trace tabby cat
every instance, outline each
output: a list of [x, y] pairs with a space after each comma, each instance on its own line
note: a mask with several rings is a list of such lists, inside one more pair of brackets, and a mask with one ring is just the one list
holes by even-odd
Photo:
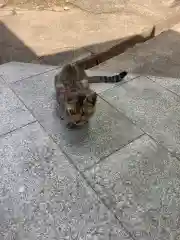
[[66, 64], [55, 76], [54, 82], [57, 100], [60, 105], [62, 101], [66, 112], [70, 119], [67, 125], [70, 128], [83, 125], [88, 122], [89, 118], [94, 114], [96, 106], [97, 98], [97, 93], [90, 88], [89, 83], [98, 83], [102, 82], [109, 83], [115, 83], [120, 82], [127, 74], [126, 70], [120, 73], [112, 76], [88, 76], [85, 71], [74, 63], [71, 64]]

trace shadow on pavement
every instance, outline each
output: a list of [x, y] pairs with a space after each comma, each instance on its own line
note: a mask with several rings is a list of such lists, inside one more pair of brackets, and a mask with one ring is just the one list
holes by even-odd
[[[51, 65], [61, 65], [67, 62], [73, 61], [77, 61], [78, 64], [86, 69], [90, 68], [106, 61], [102, 66], [102, 70], [110, 70], [115, 64], [117, 69], [125, 69], [130, 71], [139, 75], [152, 75], [156, 76], [178, 78], [180, 75], [180, 34], [173, 30], [169, 30], [162, 33], [155, 38], [154, 39], [155, 28], [153, 28], [151, 33], [145, 37], [141, 35], [135, 35], [131, 37], [123, 39], [108, 41], [109, 42], [100, 43], [73, 50], [65, 51], [50, 55], [39, 56], [22, 41], [10, 30], [6, 27], [2, 21], [0, 21], [0, 64], [2, 64], [11, 61], [25, 62], [26, 63], [36, 61], [37, 63]], [[88, 50], [90, 53], [88, 57], [82, 59], [82, 49]], [[136, 47], [132, 48], [136, 43], [141, 43], [147, 41], [146, 43], [137, 45]], [[93, 50], [96, 52], [101, 51], [103, 51], [94, 55]], [[79, 56], [79, 60], [77, 60]], [[106, 60], [110, 59], [110, 61]]]
[[[107, 60], [124, 52], [129, 48], [133, 47], [134, 45], [138, 43], [142, 43], [154, 37], [155, 35], [155, 27], [153, 27], [152, 31], [145, 36], [141, 35], [134, 35], [130, 37], [117, 40], [107, 41], [109, 42], [95, 44], [88, 46], [84, 48], [91, 52], [91, 56], [88, 56], [84, 62], [84, 58], [76, 61], [77, 63], [85, 69], [88, 69], [93, 67]], [[42, 63], [47, 64], [54, 65], [58, 65], [58, 63], [62, 62], [62, 56], [68, 56], [70, 51], [66, 51], [68, 52], [63, 52], [50, 55], [41, 56], [40, 59]], [[94, 53], [94, 51], [96, 52], [98, 53]]]
[[25, 63], [29, 62], [33, 59], [37, 58], [36, 54], [22, 41], [10, 30], [8, 29], [2, 21], [0, 21], [0, 64], [6, 63], [7, 62], [14, 61], [25, 62]]
[[[80, 59], [84, 59], [81, 52], [87, 52], [86, 57], [88, 55], [86, 62], [79, 60], [78, 63], [87, 69], [92, 67], [111, 58], [112, 57], [117, 55], [123, 52], [128, 48], [133, 46], [137, 43], [140, 43], [146, 41], [151, 38], [154, 37], [155, 29], [153, 28], [151, 33], [146, 36], [139, 35], [135, 35], [129, 38], [120, 39], [96, 44], [76, 49], [72, 49], [67, 51], [59, 52], [54, 54], [41, 56], [37, 56], [37, 54], [21, 40], [9, 29], [5, 25], [1, 20], [0, 23], [0, 64], [12, 61], [24, 62], [26, 63], [30, 62], [34, 62], [42, 64], [53, 65], [61, 65], [68, 62], [73, 61]], [[94, 52], [98, 52], [98, 54], [94, 54]]]
[[121, 70], [126, 70], [130, 73], [141, 76], [152, 76], [168, 78], [180, 78], [180, 33], [174, 30], [167, 30], [162, 33], [154, 38], [148, 41], [143, 44], [136, 45], [135, 47], [129, 49], [125, 52], [105, 62], [94, 68], [101, 71], [118, 72]]
[[144, 49], [140, 51], [137, 50], [136, 55], [136, 62], [140, 63], [133, 69], [133, 73], [135, 73], [139, 75], [153, 76], [169, 78], [180, 78], [180, 33], [173, 30], [168, 30], [157, 37], [157, 39], [152, 40], [148, 43], [144, 45]]

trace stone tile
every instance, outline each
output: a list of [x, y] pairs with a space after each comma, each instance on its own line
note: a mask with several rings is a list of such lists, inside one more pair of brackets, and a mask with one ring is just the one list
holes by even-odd
[[55, 140], [72, 159], [75, 165], [82, 170], [91, 166], [106, 156], [117, 150], [142, 134], [143, 133], [122, 114], [115, 110], [105, 102], [103, 100], [99, 99], [95, 116], [91, 120], [89, 124], [78, 130], [68, 130], [65, 126], [67, 122], [60, 119], [54, 94], [54, 89], [52, 80], [55, 73], [54, 71], [18, 82], [11, 85], [14, 90], [33, 112], [36, 117], [50, 134], [51, 134]]
[[95, 194], [87, 185], [61, 152], [56, 144], [51, 140], [38, 123], [34, 123], [19, 130], [0, 138], [0, 144], [1, 148], [0, 155], [0, 162], [1, 166], [0, 173], [0, 238], [8, 240], [17, 239], [21, 240], [24, 239], [28, 240], [41, 239], [55, 240], [64, 239], [96, 239], [109, 240], [110, 238], [114, 240], [129, 240], [128, 235], [120, 226], [111, 213], [98, 199]]
[[[77, 8], [66, 12], [60, 12], [38, 11], [28, 11], [22, 12], [15, 17], [14, 16], [4, 17], [3, 22], [9, 30], [13, 31], [18, 37], [38, 55], [49, 54], [52, 49], [59, 48], [63, 49], [73, 47], [81, 48], [82, 47], [103, 42], [112, 41], [112, 39], [117, 39], [142, 32], [144, 28], [152, 27], [152, 22], [133, 12], [121, 12], [121, 14], [109, 14], [107, 19], [107, 14], [88, 14]], [[33, 19], [33, 23], [29, 25], [29, 19]], [[91, 5], [97, 9], [96, 4]], [[75, 20], [70, 22], [70, 18]], [[39, 19], [44, 19], [40, 23]], [[103, 4], [103, 8], [107, 4]]]
[[142, 240], [165, 240], [177, 239], [176, 236], [180, 233], [179, 229], [180, 209], [179, 190], [180, 192], [180, 162], [174, 157], [170, 156], [166, 149], [157, 144], [150, 138], [146, 134], [140, 138], [136, 140], [98, 164], [88, 171], [85, 174], [88, 179], [100, 196], [105, 202], [115, 213], [124, 225], [130, 232], [135, 239]]
[[[179, 63], [174, 62], [176, 61], [175, 59], [173, 63], [173, 54], [168, 57], [159, 56], [155, 56], [151, 59], [149, 58], [143, 65], [139, 66], [136, 67], [133, 71], [133, 73], [135, 73], [139, 75], [150, 76], [164, 77], [175, 78], [179, 78], [180, 74], [180, 67]], [[178, 56], [174, 57], [177, 58], [177, 57]]]
[[180, 141], [179, 130], [180, 108], [180, 98], [154, 82], [145, 77], [140, 77], [126, 83], [118, 87], [111, 90], [107, 90], [102, 96], [108, 101], [115, 107], [121, 111], [127, 116], [135, 122], [140, 127], [146, 132], [171, 151], [180, 156]]
[[[135, 74], [128, 73], [128, 75], [122, 80], [123, 81], [117, 84], [111, 83], [95, 83], [91, 84], [91, 88], [97, 92], [98, 93], [99, 93], [111, 88], [116, 87], [116, 86], [133, 79], [139, 76]], [[89, 76], [94, 76], [92, 75], [100, 76], [98, 75], [103, 76], [111, 76], [115, 74], [118, 74], [118, 72], [108, 71], [98, 70], [98, 67], [94, 68], [93, 68], [89, 70], [86, 70], [86, 71], [88, 75]], [[120, 70], [119, 73], [121, 72]]]
[[4, 83], [2, 79], [0, 77], [0, 114], [1, 118], [0, 125], [0, 135], [5, 134], [10, 131], [14, 130], [23, 126], [35, 120], [33, 116], [31, 114], [18, 98], [15, 95]]
[[41, 65], [26, 63], [15, 62], [12, 62], [1, 65], [0, 66], [0, 76], [2, 76], [4, 80], [8, 82], [9, 83], [15, 82], [29, 77], [35, 75], [57, 68], [57, 66], [51, 66]]
[[166, 89], [171, 91], [177, 94], [178, 95], [180, 95], [180, 79], [178, 78], [161, 77], [155, 76], [149, 76], [150, 79], [159, 84], [163, 87], [167, 88]]

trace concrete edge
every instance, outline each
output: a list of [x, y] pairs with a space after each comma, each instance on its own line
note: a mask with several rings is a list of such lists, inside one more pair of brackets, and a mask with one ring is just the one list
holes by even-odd
[[140, 44], [145, 42], [156, 37], [158, 35], [165, 31], [169, 30], [171, 28], [180, 21], [180, 11], [179, 13], [173, 14], [167, 19], [163, 21], [159, 21], [150, 27], [149, 28], [145, 28], [144, 31], [141, 32], [135, 35], [125, 38], [123, 38], [121, 42], [113, 46], [107, 50], [103, 52], [97, 53], [92, 53], [92, 55], [88, 57], [75, 61], [76, 64], [85, 69], [88, 69], [98, 65], [114, 57], [123, 53], [128, 49], [133, 47], [137, 44]]

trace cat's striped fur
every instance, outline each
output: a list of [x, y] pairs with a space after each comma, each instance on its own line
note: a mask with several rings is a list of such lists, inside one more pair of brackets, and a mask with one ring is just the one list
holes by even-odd
[[85, 70], [79, 67], [75, 64], [66, 64], [55, 76], [54, 82], [56, 93], [56, 98], [60, 105], [63, 102], [66, 111], [71, 120], [68, 124], [69, 127], [77, 126], [82, 125], [88, 121], [90, 117], [94, 114], [97, 100], [97, 93], [90, 88], [89, 83], [98, 83], [102, 82], [109, 83], [116, 83], [121, 81], [127, 74], [125, 71], [115, 75], [111, 76], [88, 76], [85, 71]]

